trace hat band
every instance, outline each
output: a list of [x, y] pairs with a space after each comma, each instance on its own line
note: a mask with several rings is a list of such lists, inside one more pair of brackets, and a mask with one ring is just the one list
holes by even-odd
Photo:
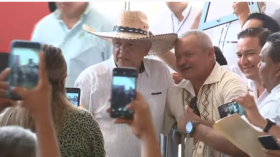
[[148, 31], [141, 30], [143, 29], [138, 29], [127, 27], [118, 26], [114, 26], [113, 31], [116, 32], [120, 32], [135, 33], [145, 35], [149, 34], [146, 32]]

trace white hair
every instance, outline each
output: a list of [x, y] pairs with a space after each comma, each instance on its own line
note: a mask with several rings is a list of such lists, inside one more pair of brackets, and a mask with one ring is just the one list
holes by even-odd
[[18, 126], [3, 126], [5, 127], [0, 127], [0, 156], [3, 157], [7, 156], [12, 157], [36, 157], [37, 155], [37, 138], [35, 133], [31, 132], [31, 131]]
[[192, 35], [196, 36], [198, 40], [200, 47], [204, 50], [206, 50], [213, 47], [213, 46], [212, 42], [210, 38], [207, 34], [202, 31], [196, 30], [190, 30], [180, 36], [181, 40], [182, 39]]

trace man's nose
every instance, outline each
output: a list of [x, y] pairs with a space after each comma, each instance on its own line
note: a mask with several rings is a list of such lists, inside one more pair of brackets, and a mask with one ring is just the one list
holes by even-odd
[[120, 47], [120, 53], [125, 53], [127, 50], [127, 45], [126, 47], [123, 43]]
[[245, 65], [249, 63], [249, 61], [247, 57], [246, 56], [242, 56], [241, 59], [241, 65]]

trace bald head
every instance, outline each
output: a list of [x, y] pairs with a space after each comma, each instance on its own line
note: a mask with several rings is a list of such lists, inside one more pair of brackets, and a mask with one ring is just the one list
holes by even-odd
[[201, 31], [197, 30], [189, 30], [189, 31], [181, 35], [180, 38], [182, 40], [184, 40], [188, 38], [191, 38], [197, 42], [199, 47], [206, 51], [206, 50], [210, 50], [208, 49], [213, 48], [212, 42], [209, 36], [205, 33]]

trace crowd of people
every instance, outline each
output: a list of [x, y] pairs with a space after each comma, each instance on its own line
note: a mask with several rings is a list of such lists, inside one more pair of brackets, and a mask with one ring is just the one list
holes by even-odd
[[[6, 79], [12, 69], [8, 68], [0, 74], [0, 156], [19, 157], [42, 157], [47, 156], [82, 157], [159, 157], [164, 154], [160, 148], [159, 142], [167, 136], [168, 148], [172, 148], [181, 143], [185, 145], [184, 157], [220, 157], [224, 155], [243, 157], [248, 157], [248, 155], [212, 128], [213, 124], [221, 118], [218, 109], [221, 105], [234, 101], [246, 110], [246, 114], [242, 116], [247, 122], [261, 130], [260, 134], [269, 134], [280, 140], [280, 28], [276, 20], [265, 14], [264, 10], [260, 13], [249, 14], [249, 8], [246, 2], [234, 2], [233, 9], [240, 20], [208, 31], [197, 30], [201, 15], [201, 11], [196, 11], [186, 2], [166, 2], [167, 5], [173, 13], [171, 17], [178, 22], [171, 32], [155, 33], [150, 26], [147, 16], [142, 11], [122, 11], [116, 22], [104, 21], [103, 15], [90, 7], [88, 2], [56, 2], [56, 9], [37, 23], [31, 40], [44, 43], [40, 54], [39, 73], [39, 83], [32, 89], [26, 89], [22, 87], [14, 87], [14, 92], [21, 97], [22, 101], [14, 101], [6, 98], [8, 83]], [[132, 67], [137, 69], [136, 98], [125, 107], [134, 111], [133, 119], [111, 119], [110, 114], [110, 104], [112, 85], [112, 70], [117, 67]], [[65, 87], [81, 88], [81, 107], [74, 106], [67, 99]], [[235, 45], [228, 46], [227, 34], [222, 35], [225, 28], [234, 27], [239, 31], [230, 31], [234, 36]], [[280, 150], [264, 150], [267, 156], [274, 157], [280, 157]], [[236, 62], [230, 65], [228, 56], [236, 56]], [[221, 34], [219, 42], [210, 34]], [[184, 20], [191, 24], [188, 28], [184, 27]], [[193, 130], [189, 131], [185, 128], [192, 124]], [[155, 55], [152, 59], [146, 55]], [[266, 5], [262, 1], [259, 6]], [[104, 23], [100, 23], [101, 18]]]

